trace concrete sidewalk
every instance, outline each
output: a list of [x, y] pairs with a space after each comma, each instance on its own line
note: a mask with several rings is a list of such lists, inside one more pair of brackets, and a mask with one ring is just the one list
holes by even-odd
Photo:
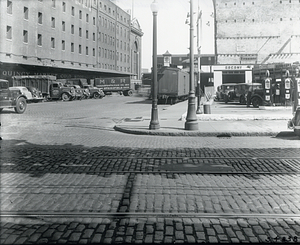
[[[214, 103], [210, 105], [211, 114], [197, 114], [197, 121], [200, 129], [194, 131], [186, 130], [185, 131], [186, 113], [188, 106], [188, 101], [184, 101], [158, 111], [160, 129], [156, 130], [149, 130], [150, 117], [145, 117], [127, 118], [115, 125], [114, 129], [121, 132], [133, 134], [146, 135], [177, 136], [275, 136], [281, 133], [293, 135], [293, 131], [288, 129], [287, 126], [288, 120], [292, 118], [292, 111], [291, 107], [275, 107], [247, 108], [246, 105], [237, 105]], [[201, 106], [202, 112], [203, 110], [203, 106]]]

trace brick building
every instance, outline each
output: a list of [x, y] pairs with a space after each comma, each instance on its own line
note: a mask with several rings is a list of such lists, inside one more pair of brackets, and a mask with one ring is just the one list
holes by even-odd
[[215, 87], [220, 84], [231, 82], [252, 82], [252, 77], [251, 72], [253, 65], [258, 64], [279, 63], [292, 63], [300, 60], [300, 0], [214, 0], [215, 9], [216, 33], [216, 45], [217, 65], [213, 67], [214, 75]]
[[138, 79], [140, 78], [141, 62], [140, 57], [142, 32], [137, 20], [131, 20], [130, 14], [120, 8], [110, 0], [44, 0], [26, 1], [4, 0], [0, 2], [1, 20], [0, 60], [1, 78], [10, 80], [11, 76], [20, 75], [51, 74], [60, 78], [83, 77], [90, 79], [97, 77], [124, 76], [133, 76]]

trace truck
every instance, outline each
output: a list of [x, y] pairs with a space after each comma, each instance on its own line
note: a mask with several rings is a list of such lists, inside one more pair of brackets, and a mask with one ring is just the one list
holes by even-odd
[[27, 99], [25, 95], [21, 92], [19, 88], [11, 87], [9, 87], [9, 83], [7, 80], [1, 79], [0, 80], [0, 112], [5, 108], [14, 108], [15, 112], [19, 113], [20, 114], [24, 113], [27, 107]]
[[131, 96], [133, 95], [133, 91], [131, 88], [130, 83], [131, 85], [130, 78], [130, 77], [107, 77], [103, 78], [95, 78], [95, 80], [94, 82], [96, 87], [102, 89], [105, 94], [111, 94], [112, 92], [116, 92], [124, 95], [125, 96]]
[[179, 101], [185, 100], [188, 98], [189, 90], [189, 73], [186, 72], [178, 68], [170, 67], [163, 67], [158, 70], [158, 100], [165, 100], [165, 104], [169, 99], [170, 105]]
[[89, 84], [88, 85], [87, 79], [81, 78], [73, 78], [69, 79], [61, 79], [57, 81], [61, 81], [65, 84], [68, 85], [79, 86], [83, 89], [87, 89], [89, 91], [90, 97], [91, 98], [100, 98], [100, 99], [104, 97], [105, 95], [102, 89], [95, 87]]
[[46, 75], [29, 75], [27, 76], [13, 76], [12, 79], [13, 86], [35, 87], [36, 88], [41, 92], [44, 98], [44, 100], [50, 100], [54, 99], [56, 100], [60, 99], [64, 101], [67, 101], [72, 100], [76, 97], [75, 93], [75, 89], [72, 87], [65, 86], [63, 83], [56, 80], [56, 76]]

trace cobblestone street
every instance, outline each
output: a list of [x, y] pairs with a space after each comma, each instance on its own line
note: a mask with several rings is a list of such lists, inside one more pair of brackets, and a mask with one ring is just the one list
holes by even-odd
[[[185, 243], [208, 242], [240, 243], [247, 242], [256, 243], [281, 242], [298, 243], [300, 238], [300, 155], [299, 140], [294, 138], [266, 137], [171, 137], [126, 135], [112, 130], [113, 124], [125, 117], [119, 113], [117, 117], [103, 113], [101, 117], [87, 115], [92, 109], [88, 109], [80, 116], [68, 109], [64, 117], [51, 117], [41, 110], [39, 105], [34, 105], [27, 115], [2, 114], [1, 169], [1, 244], [38, 244], [139, 243]], [[49, 103], [44, 105], [51, 107], [57, 105]], [[65, 103], [67, 108], [72, 104]], [[47, 117], [39, 117], [43, 113]]]

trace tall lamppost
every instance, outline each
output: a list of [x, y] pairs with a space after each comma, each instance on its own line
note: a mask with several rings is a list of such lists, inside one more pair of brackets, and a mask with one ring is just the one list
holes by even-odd
[[[201, 95], [200, 91], [201, 89], [200, 85], [201, 77], [201, 46], [202, 42], [200, 42], [200, 39], [202, 39], [202, 11], [199, 10], [199, 6], [198, 4], [198, 9], [197, 26], [197, 41], [198, 59], [198, 86], [198, 92], [197, 105], [197, 109], [196, 114], [202, 114], [200, 102], [201, 102]], [[200, 34], [200, 38], [199, 35], [199, 19], [200, 21], [200, 27], [201, 31]], [[199, 2], [198, 3], [199, 5]]]
[[189, 90], [188, 107], [186, 120], [185, 125], [185, 129], [188, 130], [198, 130], [198, 124], [196, 114], [195, 98], [194, 81], [194, 57], [193, 40], [194, 36], [193, 31], [194, 31], [193, 16], [193, 0], [190, 0], [190, 67], [189, 86]]
[[158, 110], [157, 105], [158, 101], [157, 97], [158, 93], [157, 72], [157, 21], [158, 5], [156, 1], [157, 0], [154, 0], [150, 7], [153, 14], [153, 58], [152, 79], [152, 84], [151, 88], [152, 94], [152, 104], [151, 119], [149, 127], [150, 130], [155, 130], [160, 128], [159, 122], [158, 119]]

